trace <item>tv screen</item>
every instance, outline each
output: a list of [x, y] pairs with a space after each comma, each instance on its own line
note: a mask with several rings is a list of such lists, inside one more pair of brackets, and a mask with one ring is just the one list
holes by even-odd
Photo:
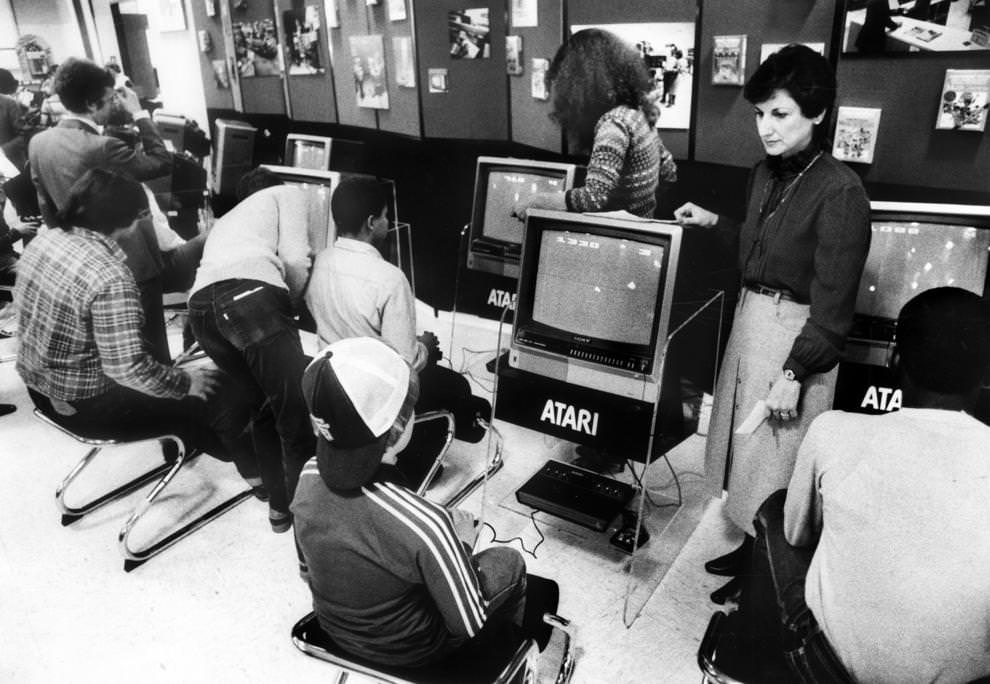
[[561, 230], [545, 230], [540, 244], [533, 300], [532, 318], [537, 323], [576, 335], [622, 344], [649, 345], [651, 341], [664, 261], [665, 246], [605, 235]]
[[557, 192], [565, 190], [566, 171], [541, 171], [507, 167], [492, 167], [487, 174], [481, 232], [483, 237], [515, 244], [521, 244], [524, 224], [521, 220], [512, 215], [512, 208], [520, 200], [541, 192]]
[[861, 315], [896, 320], [901, 307], [915, 295], [925, 290], [942, 286], [955, 286], [983, 295], [990, 255], [990, 231], [965, 224], [960, 216], [954, 219], [959, 223], [886, 219], [877, 216], [872, 223], [872, 242], [857, 295], [856, 312]]
[[302, 168], [323, 170], [328, 168], [327, 160], [328, 156], [328, 150], [325, 143], [302, 140], [293, 140], [292, 154], [289, 161], [291, 166]]

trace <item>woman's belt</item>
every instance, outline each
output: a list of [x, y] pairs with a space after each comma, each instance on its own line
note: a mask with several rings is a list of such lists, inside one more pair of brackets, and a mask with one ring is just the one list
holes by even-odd
[[791, 291], [784, 288], [775, 288], [756, 283], [756, 284], [745, 284], [745, 289], [757, 294], [772, 297], [777, 301], [782, 300], [800, 303], [805, 303], [798, 299]]

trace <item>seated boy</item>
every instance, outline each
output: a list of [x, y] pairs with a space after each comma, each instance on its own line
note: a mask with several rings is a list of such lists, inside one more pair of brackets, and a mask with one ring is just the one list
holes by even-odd
[[292, 505], [296, 537], [320, 626], [339, 646], [353, 655], [384, 665], [419, 667], [439, 660], [480, 635], [510, 624], [521, 628], [526, 600], [525, 564], [519, 553], [506, 547], [492, 547], [472, 556], [468, 552], [475, 539], [477, 521], [464, 511], [446, 509], [384, 479], [390, 469], [387, 465], [409, 440], [418, 386], [417, 375], [398, 353], [379, 340], [365, 337], [337, 341], [317, 355], [303, 373], [303, 391], [318, 438], [317, 455], [304, 466]]

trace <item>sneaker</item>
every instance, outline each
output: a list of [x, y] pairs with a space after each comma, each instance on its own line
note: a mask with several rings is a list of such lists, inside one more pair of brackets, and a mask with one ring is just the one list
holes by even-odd
[[245, 477], [244, 479], [251, 488], [252, 494], [256, 499], [263, 502], [267, 502], [270, 498], [267, 489], [265, 488], [261, 479], [254, 477]]
[[289, 531], [292, 525], [292, 514], [288, 512], [284, 512], [269, 508], [269, 521], [273, 532], [281, 534]]

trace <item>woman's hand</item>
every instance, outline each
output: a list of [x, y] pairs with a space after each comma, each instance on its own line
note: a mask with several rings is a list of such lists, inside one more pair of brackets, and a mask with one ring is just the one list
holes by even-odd
[[766, 399], [766, 404], [772, 418], [785, 422], [798, 417], [798, 406], [801, 388], [801, 382], [788, 378], [781, 374], [772, 386]]
[[530, 209], [546, 209], [562, 211], [566, 211], [567, 207], [564, 192], [548, 192], [546, 193], [537, 193], [525, 198], [514, 204], [511, 212], [512, 216], [516, 217], [524, 221]]
[[718, 220], [718, 215], [688, 201], [674, 211], [674, 216], [678, 223], [682, 225], [707, 227], [711, 227], [715, 226]]

